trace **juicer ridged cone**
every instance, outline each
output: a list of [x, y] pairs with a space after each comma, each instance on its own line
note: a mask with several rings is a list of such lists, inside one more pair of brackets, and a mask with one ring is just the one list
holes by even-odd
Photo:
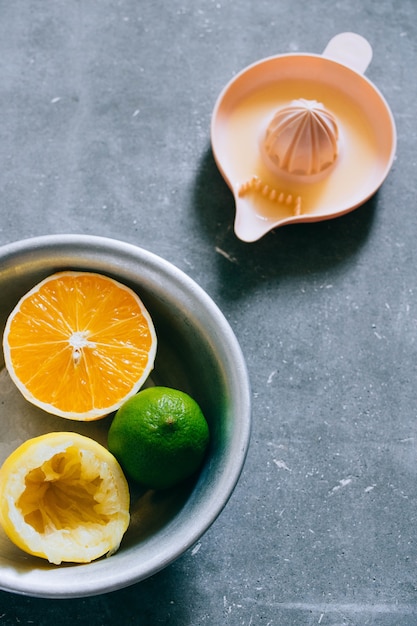
[[264, 153], [273, 167], [284, 171], [289, 174], [306, 176], [318, 174], [330, 167], [335, 161], [338, 155], [338, 142], [339, 132], [335, 118], [322, 104], [314, 100], [297, 99], [293, 101], [287, 106], [279, 110], [274, 116], [267, 128], [264, 140]]

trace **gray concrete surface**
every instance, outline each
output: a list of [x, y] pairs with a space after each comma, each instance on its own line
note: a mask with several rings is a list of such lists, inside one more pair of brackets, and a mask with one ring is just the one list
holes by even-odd
[[[281, 1], [177, 0], [105, 0], [1, 1], [0, 6], [0, 244], [41, 234], [88, 233], [113, 237], [144, 247], [171, 261], [198, 282], [223, 310], [238, 337], [247, 360], [253, 388], [253, 430], [249, 454], [242, 477], [226, 509], [197, 545], [164, 571], [133, 587], [95, 598], [52, 601], [0, 593], [0, 625], [106, 624], [241, 626], [410, 626], [417, 623], [416, 523], [417, 469], [417, 304], [416, 102], [417, 3], [413, 0]], [[288, 52], [321, 52], [333, 34], [354, 30], [369, 39], [375, 53], [367, 75], [387, 98], [399, 129], [397, 158], [389, 176], [377, 195], [356, 211], [334, 221], [280, 228], [255, 244], [242, 244], [233, 233], [234, 201], [212, 158], [209, 132], [212, 109], [220, 90], [242, 67], [266, 56]]]

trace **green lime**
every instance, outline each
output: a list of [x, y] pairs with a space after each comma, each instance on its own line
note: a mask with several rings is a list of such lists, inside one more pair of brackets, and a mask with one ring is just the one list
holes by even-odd
[[152, 387], [143, 390], [125, 402], [116, 413], [108, 433], [108, 448], [118, 460], [128, 477], [149, 488], [162, 489], [175, 485], [191, 475], [200, 467], [208, 445], [209, 437], [208, 425], [198, 403], [187, 394], [175, 389], [164, 387]]

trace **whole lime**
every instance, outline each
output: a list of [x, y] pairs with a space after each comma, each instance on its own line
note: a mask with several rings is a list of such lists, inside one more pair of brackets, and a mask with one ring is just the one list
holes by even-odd
[[158, 386], [144, 389], [124, 403], [118, 410], [113, 420], [108, 433], [108, 448], [117, 459], [128, 477], [149, 488], [156, 489], [169, 488], [195, 473], [202, 463], [209, 441], [209, 430], [207, 422], [197, 402], [186, 393], [172, 388]]

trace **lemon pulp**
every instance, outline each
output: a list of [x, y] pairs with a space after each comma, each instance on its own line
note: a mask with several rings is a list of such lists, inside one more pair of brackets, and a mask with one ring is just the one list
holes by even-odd
[[75, 433], [50, 433], [25, 442], [11, 454], [0, 469], [0, 520], [7, 535], [20, 548], [31, 554], [45, 558], [56, 565], [64, 561], [84, 563], [116, 551], [129, 523], [129, 492], [125, 477], [116, 459], [102, 446], [93, 440]]

